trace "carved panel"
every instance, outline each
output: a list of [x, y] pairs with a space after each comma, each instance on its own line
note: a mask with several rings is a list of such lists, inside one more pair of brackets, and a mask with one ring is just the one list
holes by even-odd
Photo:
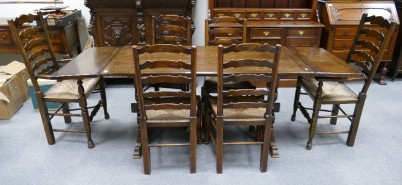
[[103, 30], [102, 31], [103, 35], [102, 36], [102, 40], [105, 46], [117, 46], [130, 45], [134, 44], [134, 40], [132, 26], [133, 17], [113, 16], [103, 16], [105, 17], [101, 17], [101, 22]]

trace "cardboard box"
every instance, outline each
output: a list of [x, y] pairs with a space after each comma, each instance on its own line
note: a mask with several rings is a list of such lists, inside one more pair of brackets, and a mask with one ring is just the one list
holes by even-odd
[[[65, 13], [66, 15], [62, 17], [54, 18], [49, 18], [48, 15], [49, 14], [53, 13], [51, 12], [47, 12], [49, 13], [44, 12], [44, 20], [47, 26], [67, 26], [75, 22], [80, 18], [82, 18], [82, 15], [81, 10], [62, 10], [59, 12]], [[38, 21], [37, 20], [37, 25], [39, 26], [42, 24]]]
[[16, 61], [14, 61], [9, 64], [5, 66], [0, 66], [0, 120], [5, 119], [10, 119], [18, 110], [22, 106], [24, 101], [30, 97], [28, 89], [27, 80], [29, 76], [23, 63]]
[[[54, 85], [57, 81], [56, 80], [52, 80], [40, 79], [38, 81], [40, 88], [44, 93]], [[28, 85], [31, 98], [34, 109], [38, 109], [38, 104], [37, 99], [35, 94], [35, 90], [30, 79], [27, 82]], [[46, 102], [48, 109], [57, 109], [61, 104], [62, 103]]]

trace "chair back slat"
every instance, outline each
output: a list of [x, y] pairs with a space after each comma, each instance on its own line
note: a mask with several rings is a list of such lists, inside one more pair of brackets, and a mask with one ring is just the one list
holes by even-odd
[[153, 84], [164, 83], [181, 84], [190, 84], [191, 82], [191, 78], [186, 77], [182, 76], [166, 75], [160, 75], [156, 76], [145, 76], [141, 79], [141, 83], [144, 84]]
[[140, 67], [141, 70], [145, 69], [162, 68], [167, 68], [184, 69], [191, 70], [191, 64], [186, 63], [182, 61], [173, 61], [168, 59], [166, 60], [161, 60], [147, 61], [143, 63]]
[[272, 77], [267, 75], [261, 74], [233, 74], [229, 76], [224, 76], [222, 80], [224, 82], [222, 83], [234, 82], [251, 81], [263, 81], [270, 82], [272, 79]]

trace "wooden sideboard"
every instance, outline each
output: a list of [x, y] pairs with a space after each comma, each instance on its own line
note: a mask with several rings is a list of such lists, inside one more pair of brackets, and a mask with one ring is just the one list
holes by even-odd
[[[77, 27], [76, 21], [66, 26], [48, 26], [49, 35], [51, 39], [51, 42], [55, 52], [61, 54], [69, 54], [72, 58], [72, 53], [76, 48], [78, 53], [82, 52], [81, 51], [80, 42]], [[7, 53], [12, 53], [19, 54], [19, 51], [15, 43], [14, 39], [7, 23], [8, 19], [4, 18], [0, 18], [0, 53], [4, 54]]]
[[[343, 0], [320, 0], [318, 6], [320, 18], [325, 27], [322, 35], [321, 46], [329, 51], [341, 59], [346, 60], [358, 26], [360, 21], [362, 12], [366, 12], [370, 15], [384, 16], [388, 19], [397, 23], [397, 30], [399, 27], [399, 20], [394, 3], [393, 1], [367, 1], [351, 0], [347, 1]], [[386, 67], [392, 60], [397, 35], [397, 31], [396, 31], [390, 42], [385, 54], [384, 53], [383, 61], [378, 71], [380, 75], [374, 79], [377, 83], [385, 85], [386, 83], [384, 77], [388, 69]], [[365, 27], [370, 27], [373, 29], [384, 31], [380, 28], [368, 25]]]
[[88, 27], [88, 32], [94, 39], [95, 46], [118, 46], [138, 44], [150, 44], [153, 38], [151, 31], [151, 19], [153, 15], [158, 16], [162, 14], [172, 14], [191, 17], [192, 9], [195, 4], [195, 0], [121, 0], [117, 1], [103, 0], [85, 0], [85, 4], [90, 10], [91, 17], [89, 26]]
[[[247, 18], [247, 36], [246, 41], [256, 43], [267, 43], [271, 45], [280, 44], [286, 46], [303, 46], [316, 47], [320, 46], [321, 33], [324, 26], [319, 20], [316, 11], [318, 0], [233, 0], [209, 0], [209, 17], [230, 16], [242, 19]], [[295, 86], [296, 82], [296, 77], [287, 79], [281, 79], [280, 86]], [[219, 25], [210, 25], [211, 28], [215, 27], [219, 27]]]

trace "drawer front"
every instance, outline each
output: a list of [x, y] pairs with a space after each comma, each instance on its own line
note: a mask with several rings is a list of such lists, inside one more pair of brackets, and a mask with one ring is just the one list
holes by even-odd
[[249, 34], [250, 32], [250, 37], [248, 37], [252, 40], [259, 39], [280, 39], [282, 38], [282, 34], [283, 30], [282, 28], [251, 28]]
[[353, 42], [353, 38], [346, 39], [346, 38], [344, 39], [334, 39], [332, 46], [334, 48], [343, 48], [347, 50], [348, 49], [352, 47]]
[[316, 39], [286, 39], [285, 41], [285, 45], [288, 46], [304, 46], [315, 47], [316, 45]]
[[310, 20], [311, 15], [311, 11], [307, 11], [309, 12], [296, 12], [296, 20]]
[[335, 28], [334, 31], [335, 37], [352, 37], [352, 38], [356, 35], [357, 29], [357, 27], [352, 27], [354, 28]]
[[257, 12], [257, 11], [254, 12], [250, 11], [252, 12], [247, 12], [247, 20], [261, 20], [262, 13], [261, 12]]
[[278, 12], [272, 11], [265, 11], [262, 16], [264, 20], [278, 20], [279, 15], [280, 16]]
[[58, 43], [58, 44], [62, 43], [62, 36], [63, 34], [61, 30], [48, 30], [49, 32], [49, 36], [51, 40], [51, 43]]
[[289, 12], [291, 11], [287, 12], [288, 11], [284, 12], [281, 12], [280, 15], [280, 20], [294, 20], [294, 15], [295, 17], [294, 12]]
[[[355, 27], [349, 27], [351, 28], [343, 27], [335, 28], [334, 31], [335, 37], [354, 37], [356, 35], [357, 31], [357, 26]], [[365, 27], [362, 29], [370, 29], [377, 30], [381, 32], [384, 32], [385, 35], [387, 31], [385, 28], [375, 27]]]
[[289, 28], [287, 29], [286, 38], [316, 38], [318, 33], [316, 28]]
[[[237, 18], [242, 19], [246, 18], [246, 14], [245, 16], [246, 13], [243, 11], [232, 11], [234, 12], [230, 12], [229, 14], [232, 18], [233, 17]], [[224, 14], [226, 14], [225, 12]]]
[[11, 44], [15, 43], [13, 41], [12, 35], [10, 31], [4, 30], [5, 31], [0, 31], [0, 44]]
[[214, 13], [214, 17], [230, 16], [231, 16], [229, 11], [225, 10], [220, 11], [222, 10], [215, 10]]

